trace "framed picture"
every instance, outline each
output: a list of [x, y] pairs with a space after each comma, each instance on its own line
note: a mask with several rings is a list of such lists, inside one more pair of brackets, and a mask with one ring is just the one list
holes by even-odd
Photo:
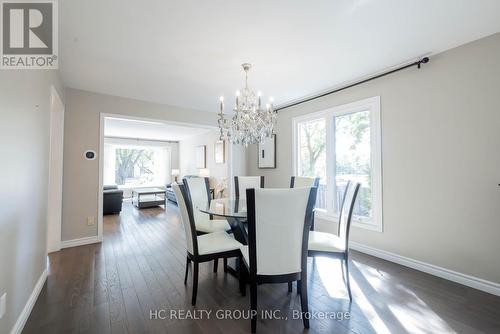
[[204, 145], [200, 146], [198, 146], [197, 145], [195, 155], [196, 153], [196, 168], [201, 169], [205, 169], [206, 167], [206, 146]]
[[214, 153], [215, 163], [220, 164], [224, 164], [225, 162], [225, 141], [222, 140], [220, 141], [215, 142], [214, 149]]
[[272, 135], [269, 139], [268, 137], [263, 143], [258, 144], [258, 168], [264, 169], [265, 168], [276, 168], [276, 135]]

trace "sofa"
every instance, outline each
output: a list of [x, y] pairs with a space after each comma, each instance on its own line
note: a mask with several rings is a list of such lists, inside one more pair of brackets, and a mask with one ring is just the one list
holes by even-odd
[[122, 209], [123, 195], [123, 190], [118, 189], [117, 185], [104, 185], [103, 188], [103, 215], [115, 214], [119, 214]]
[[177, 204], [177, 200], [174, 192], [171, 186], [171, 184], [167, 184], [166, 187], [166, 196], [168, 200], [176, 204]]

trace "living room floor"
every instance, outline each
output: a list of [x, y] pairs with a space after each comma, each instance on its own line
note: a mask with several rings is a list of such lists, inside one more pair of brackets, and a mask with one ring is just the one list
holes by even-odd
[[[159, 208], [138, 210], [129, 203], [124, 203], [121, 215], [105, 216], [103, 243], [65, 249], [49, 256], [49, 276], [23, 332], [30, 333], [250, 333], [250, 321], [245, 319], [216, 319], [216, 310], [249, 310], [249, 292], [245, 298], [239, 294], [237, 278], [223, 272], [222, 262], [217, 273], [213, 273], [213, 263], [201, 264], [197, 307], [191, 307], [190, 300], [192, 288], [190, 274], [187, 286], [183, 282], [185, 262], [184, 234], [176, 205], [169, 203], [166, 210]], [[338, 261], [326, 259], [309, 260], [309, 297], [310, 311], [330, 312], [329, 316], [337, 319], [311, 319], [310, 333], [500, 333], [500, 298], [396, 264], [353, 251], [351, 269], [353, 304], [349, 303], [343, 282]], [[296, 292], [288, 293], [286, 284], [258, 286], [259, 309], [278, 310], [285, 319], [272, 319], [258, 320], [257, 333], [304, 333], [302, 321], [293, 317], [294, 311], [300, 310], [300, 300]], [[170, 318], [170, 310], [213, 310], [211, 318], [183, 320]], [[166, 310], [166, 319], [150, 320], [150, 310]]]

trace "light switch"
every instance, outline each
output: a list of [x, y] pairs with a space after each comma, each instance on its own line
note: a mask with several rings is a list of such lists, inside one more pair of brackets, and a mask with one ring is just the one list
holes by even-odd
[[88, 218], [87, 216], [87, 225], [90, 226], [94, 225], [95, 223], [95, 218], [93, 216], [89, 216]]

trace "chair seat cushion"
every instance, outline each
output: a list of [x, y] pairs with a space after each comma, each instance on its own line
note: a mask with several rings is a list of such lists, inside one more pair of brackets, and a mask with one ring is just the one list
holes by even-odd
[[226, 220], [221, 220], [199, 219], [196, 223], [196, 230], [200, 232], [206, 233], [223, 232], [227, 231], [231, 229], [229, 225]]
[[[333, 234], [324, 232], [310, 231], [309, 234], [309, 241], [308, 250], [320, 251], [331, 252], [344, 252], [345, 246], [345, 241]], [[240, 248], [241, 253], [247, 267], [249, 267], [249, 253], [248, 246], [242, 245]]]
[[241, 249], [239, 248], [243, 245], [225, 232], [216, 232], [198, 236], [198, 250], [200, 255], [210, 254]]
[[329, 233], [314, 231], [309, 231], [309, 237], [308, 250], [313, 251], [336, 252], [345, 252], [345, 240], [344, 240], [333, 234]]

